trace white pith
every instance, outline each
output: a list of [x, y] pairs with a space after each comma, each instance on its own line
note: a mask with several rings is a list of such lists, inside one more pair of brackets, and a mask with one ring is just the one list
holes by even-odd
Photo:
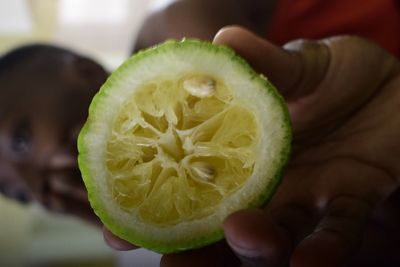
[[[91, 150], [86, 151], [86, 163], [93, 179], [97, 198], [106, 213], [110, 214], [116, 221], [123, 223], [120, 227], [131, 230], [148, 242], [171, 244], [178, 243], [182, 240], [205, 236], [214, 233], [221, 225], [227, 215], [252, 203], [262, 194], [275, 177], [279, 164], [281, 152], [284, 143], [287, 130], [284, 125], [285, 115], [282, 111], [281, 103], [266, 90], [264, 83], [260, 82], [260, 78], [255, 79], [239, 62], [233, 62], [225, 53], [210, 53], [200, 50], [183, 49], [179, 50], [172, 50], [167, 53], [156, 53], [140, 59], [141, 61], [124, 69], [118, 77], [114, 77], [112, 85], [112, 94], [98, 98], [96, 108], [92, 113], [92, 123], [84, 141]], [[235, 96], [233, 102], [248, 107], [258, 120], [261, 134], [256, 152], [257, 158], [254, 168], [253, 174], [244, 185], [221, 203], [214, 214], [202, 219], [189, 221], [166, 227], [148, 224], [140, 221], [134, 211], [128, 212], [120, 208], [113, 200], [107, 185], [107, 171], [105, 165], [107, 141], [111, 135], [110, 128], [127, 96], [131, 95], [136, 88], [155, 79], [170, 79], [188, 74], [189, 73], [200, 73], [216, 77], [221, 80], [234, 91]], [[198, 94], [206, 96], [213, 93], [211, 88], [207, 87]], [[189, 90], [194, 90], [189, 85]]]

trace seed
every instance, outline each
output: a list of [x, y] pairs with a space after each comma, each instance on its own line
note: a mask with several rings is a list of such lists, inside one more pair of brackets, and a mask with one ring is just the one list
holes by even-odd
[[207, 76], [195, 76], [185, 80], [183, 83], [183, 88], [192, 95], [201, 98], [210, 97], [215, 94], [216, 88], [216, 81], [211, 78]]

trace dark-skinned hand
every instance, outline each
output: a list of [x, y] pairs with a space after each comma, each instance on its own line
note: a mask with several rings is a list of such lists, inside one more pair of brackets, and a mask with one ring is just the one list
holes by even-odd
[[[161, 266], [281, 266], [306, 267], [366, 266], [400, 266], [399, 244], [400, 240], [400, 199], [399, 194], [400, 170], [400, 64], [398, 60], [374, 44], [356, 37], [344, 36], [315, 41], [305, 40], [294, 41], [280, 48], [241, 28], [229, 27], [220, 31], [214, 39], [215, 43], [229, 46], [244, 58], [258, 71], [268, 77], [284, 96], [288, 104], [294, 132], [293, 153], [280, 186], [271, 200], [263, 209], [241, 210], [229, 216], [224, 223], [225, 241], [198, 250], [162, 256]], [[105, 229], [105, 239], [111, 246], [121, 250], [135, 248], [114, 236]]]

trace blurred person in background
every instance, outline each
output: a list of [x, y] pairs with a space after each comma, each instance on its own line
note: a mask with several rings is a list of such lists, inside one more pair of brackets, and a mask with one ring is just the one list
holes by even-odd
[[[88, 106], [93, 96], [107, 77], [106, 70], [93, 60], [66, 49], [50, 45], [35, 44], [18, 47], [0, 56], [0, 193], [0, 260], [2, 265], [11, 267], [34, 266], [115, 266], [116, 260], [115, 254], [105, 246], [98, 228], [100, 224], [90, 207], [77, 164], [76, 137], [86, 118]], [[23, 205], [13, 202], [10, 198], [16, 200]], [[70, 214], [77, 216], [84, 220], [78, 219]]]
[[37, 44], [17, 48], [4, 55], [0, 58], [0, 190], [5, 195], [25, 203], [33, 200], [41, 203], [50, 210], [74, 214], [96, 224], [100, 223], [90, 208], [85, 190], [77, 164], [77, 155], [76, 140], [80, 129], [86, 119], [89, 103], [107, 77], [106, 70], [93, 60], [65, 49], [53, 46]]

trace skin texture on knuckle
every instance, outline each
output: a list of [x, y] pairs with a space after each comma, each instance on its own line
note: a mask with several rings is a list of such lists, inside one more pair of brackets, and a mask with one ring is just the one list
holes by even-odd
[[[385, 51], [374, 44], [359, 37], [351, 36], [339, 36], [331, 38], [323, 39], [317, 42], [306, 40], [300, 40], [289, 43], [285, 47], [297, 53], [301, 52], [304, 56], [302, 62], [305, 70], [309, 70], [309, 76], [317, 76], [318, 71], [314, 71], [312, 59], [312, 53], [319, 55], [324, 53], [315, 48], [317, 43], [328, 50], [329, 57], [325, 72], [320, 80], [312, 86], [314, 91], [299, 94], [289, 105], [294, 122], [295, 128], [306, 129], [312, 132], [316, 130], [321, 131], [328, 125], [338, 127], [356, 111], [365, 105], [382, 87], [384, 83], [391, 79], [398, 68], [398, 61]], [[303, 87], [300, 82], [299, 87]]]
[[389, 77], [393, 77], [394, 74], [399, 72], [399, 61], [394, 56], [373, 42], [361, 37], [353, 35], [344, 35], [342, 36], [338, 36], [322, 39], [321, 42], [325, 44], [331, 49], [332, 57], [341, 59], [341, 64], [345, 65], [352, 61], [358, 61], [359, 65], [367, 66], [375, 70], [369, 72], [380, 79], [378, 80], [384, 80]]
[[290, 102], [291, 99], [296, 99], [310, 95], [316, 89], [318, 85], [325, 76], [328, 69], [331, 56], [329, 46], [323, 42], [304, 39], [300, 39], [285, 44], [283, 48], [297, 57], [300, 65], [301, 73], [299, 76], [299, 80], [293, 84], [294, 88], [290, 88], [288, 96]]

